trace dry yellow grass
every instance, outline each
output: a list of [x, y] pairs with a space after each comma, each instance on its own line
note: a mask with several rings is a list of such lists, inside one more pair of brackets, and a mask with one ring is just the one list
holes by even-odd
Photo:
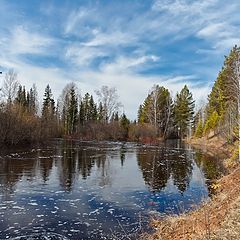
[[170, 217], [160, 221], [156, 220], [152, 220], [152, 224], [156, 231], [153, 235], [145, 235], [142, 239], [149, 240], [192, 240], [215, 239], [213, 240], [222, 239], [240, 239], [240, 166], [233, 171], [233, 172], [219, 180], [218, 184], [217, 193], [211, 202], [200, 207], [199, 209], [188, 214], [174, 217]]
[[229, 213], [224, 220], [218, 230], [217, 230], [212, 234], [210, 239], [213, 240], [236, 240], [240, 239], [240, 195], [232, 205]]

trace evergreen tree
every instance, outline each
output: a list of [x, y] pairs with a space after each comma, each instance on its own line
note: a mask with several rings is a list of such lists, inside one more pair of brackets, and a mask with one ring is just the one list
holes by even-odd
[[90, 96], [89, 105], [89, 121], [96, 121], [97, 119], [97, 107], [95, 103], [92, 95]]
[[99, 122], [103, 122], [104, 118], [104, 109], [102, 103], [102, 102], [99, 103], [98, 112], [98, 117], [97, 118]]
[[83, 101], [84, 113], [84, 122], [88, 122], [89, 121], [91, 116], [89, 115], [91, 115], [90, 110], [89, 101], [90, 103], [90, 94], [88, 93], [86, 93], [82, 101]]
[[70, 90], [69, 95], [69, 105], [67, 111], [67, 133], [69, 134], [73, 134], [75, 132], [76, 128], [77, 121], [78, 107], [78, 102], [75, 91], [74, 87], [73, 86]]
[[188, 128], [190, 128], [191, 130], [192, 125], [191, 123], [193, 119], [194, 109], [195, 105], [192, 97], [192, 93], [191, 93], [186, 85], [185, 85], [181, 91], [181, 92], [177, 94], [174, 104], [174, 119], [177, 130], [179, 137], [183, 137], [186, 136]]
[[85, 121], [85, 116], [84, 105], [83, 101], [80, 102], [79, 113], [79, 122], [81, 126], [84, 125]]
[[202, 120], [199, 120], [198, 124], [197, 125], [195, 133], [195, 137], [199, 137], [197, 138], [202, 137], [204, 129], [204, 126]]
[[26, 107], [27, 103], [26, 93], [25, 86], [23, 86], [19, 85], [16, 97], [14, 102], [18, 104], [20, 106], [24, 108]]
[[123, 131], [123, 136], [125, 140], [128, 136], [128, 133], [130, 122], [126, 115], [124, 114], [126, 113], [123, 113], [120, 120], [120, 126], [122, 127]]
[[141, 104], [140, 105], [138, 111], [137, 120], [138, 118], [137, 122], [138, 120], [138, 124], [139, 122], [140, 124], [145, 122], [144, 121], [143, 108]]
[[[231, 50], [229, 55], [225, 57], [225, 60], [222, 68], [214, 84], [211, 92], [208, 98], [208, 105], [207, 107], [208, 111], [207, 118], [205, 122], [204, 130], [204, 134], [208, 134], [210, 130], [213, 130], [214, 134], [221, 134], [221, 136], [225, 137], [229, 140], [232, 140], [239, 135], [240, 139], [240, 128], [238, 127], [240, 124], [240, 79], [239, 75], [240, 55], [240, 48], [236, 46]], [[238, 131], [234, 131], [239, 128], [238, 134], [234, 134]]]
[[52, 119], [55, 113], [55, 104], [52, 94], [51, 89], [49, 85], [48, 84], [45, 90], [43, 102], [42, 112], [42, 116], [43, 118], [48, 120]]
[[28, 111], [32, 114], [36, 114], [37, 112], [37, 90], [35, 84], [30, 88], [30, 90], [27, 95], [27, 97], [28, 101], [27, 99], [28, 105], [27, 103], [28, 107]]

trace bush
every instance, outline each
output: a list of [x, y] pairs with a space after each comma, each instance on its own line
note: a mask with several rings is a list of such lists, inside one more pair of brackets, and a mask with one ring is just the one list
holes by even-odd
[[143, 123], [145, 124], [131, 124], [129, 127], [129, 139], [133, 141], [149, 142], [150, 141], [156, 140], [157, 136], [157, 131], [155, 127], [149, 124]]

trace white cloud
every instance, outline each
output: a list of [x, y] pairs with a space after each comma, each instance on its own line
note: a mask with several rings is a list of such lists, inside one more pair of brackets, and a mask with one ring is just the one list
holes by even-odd
[[[206, 40], [212, 48], [225, 53], [230, 48], [239, 41], [235, 42], [233, 45], [229, 45], [237, 39], [240, 33], [237, 22], [239, 21], [239, 15], [236, 9], [240, 8], [240, 1], [233, 0], [231, 4], [217, 0], [201, 0], [197, 1], [179, 0], [156, 0], [154, 3], [152, 8], [153, 12], [157, 12], [161, 13], [161, 17], [163, 20], [167, 19], [171, 19], [168, 25], [166, 23], [166, 26], [169, 30], [168, 34], [175, 34], [174, 39], [185, 38], [183, 37], [194, 36]], [[229, 43], [224, 46], [225, 43]]]
[[107, 45], [111, 45], [109, 46], [115, 45], [113, 46], [120, 45], [126, 45], [126, 44], [130, 45], [136, 39], [129, 33], [124, 33], [119, 31], [107, 33], [102, 33], [96, 30], [95, 29], [94, 34], [95, 36], [89, 41], [85, 43], [83, 43], [83, 45], [93, 47]]
[[122, 56], [118, 57], [115, 61], [113, 61], [110, 63], [104, 64], [101, 66], [101, 70], [108, 73], [122, 73], [137, 70], [139, 70], [139, 68], [143, 68], [147, 69], [147, 65], [151, 63], [155, 62], [159, 60], [159, 57], [154, 55], [145, 55], [147, 56], [131, 57], [126, 57]]
[[200, 30], [197, 34], [198, 36], [206, 38], [204, 37], [213, 37], [217, 35], [220, 35], [221, 37], [225, 37], [229, 36], [229, 34], [226, 30], [226, 27], [224, 23], [212, 23], [214, 24], [210, 24]]
[[173, 14], [180, 14], [185, 13], [192, 14], [201, 13], [206, 9], [213, 6], [217, 3], [218, 3], [218, 0], [200, 0], [196, 1], [180, 0], [156, 0], [153, 5], [152, 8], [154, 11], [168, 11], [172, 13]]
[[79, 21], [80, 21], [89, 15], [90, 11], [89, 10], [84, 8], [84, 9], [73, 10], [68, 17], [67, 22], [65, 24], [65, 31], [64, 29], [65, 34], [69, 34], [73, 32], [75, 29], [75, 28]]
[[10, 38], [8, 49], [12, 54], [50, 54], [47, 50], [48, 48], [54, 44], [54, 40], [52, 38], [48, 37], [45, 36], [35, 32], [32, 32], [28, 31], [21, 26], [20, 27], [16, 27], [12, 32], [12, 34]]
[[90, 47], [85, 47], [81, 44], [73, 44], [66, 48], [65, 58], [68, 59], [66, 60], [70, 59], [70, 61], [79, 66], [87, 66], [95, 59], [99, 57], [109, 56], [108, 55], [108, 53], [102, 49], [98, 48]]
[[231, 48], [235, 45], [240, 43], [240, 39], [239, 37], [240, 31], [237, 27], [233, 26], [228, 23], [223, 22], [221, 23], [216, 23], [210, 24], [200, 30], [197, 34], [199, 37], [207, 40], [212, 42], [212, 48], [217, 50], [220, 51], [224, 51]]

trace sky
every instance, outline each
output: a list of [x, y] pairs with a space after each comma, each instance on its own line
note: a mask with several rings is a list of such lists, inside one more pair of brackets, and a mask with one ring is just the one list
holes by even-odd
[[131, 120], [136, 119], [138, 107], [144, 100], [154, 84], [167, 87], [174, 96], [186, 83], [192, 92], [198, 106], [205, 102], [224, 60], [224, 55], [227, 55], [233, 46], [240, 43], [240, 0], [234, 0], [145, 0], [88, 0], [30, 0], [0, 0], [0, 70], [4, 72], [0, 77], [0, 85], [4, 78], [4, 73], [13, 68], [17, 72], [19, 82], [29, 88], [35, 83], [38, 88], [40, 102], [47, 84], [51, 87], [55, 100], [57, 100], [64, 86], [71, 82], [75, 82], [83, 96], [86, 92], [92, 94], [103, 85], [116, 88], [120, 100], [124, 107], [119, 111], [124, 111]]

